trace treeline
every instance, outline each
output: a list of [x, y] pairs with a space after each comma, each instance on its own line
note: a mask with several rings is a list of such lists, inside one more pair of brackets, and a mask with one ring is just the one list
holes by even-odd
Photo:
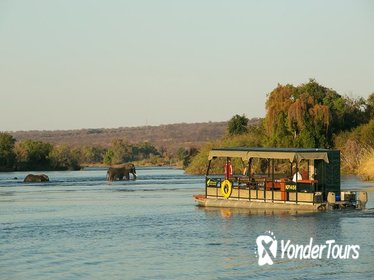
[[136, 144], [147, 142], [157, 147], [167, 147], [168, 152], [175, 153], [181, 147], [200, 146], [214, 139], [220, 138], [225, 133], [227, 122], [186, 123], [173, 124], [154, 126], [126, 127], [120, 128], [102, 128], [90, 129], [68, 130], [54, 130], [24, 131], [8, 132], [19, 141], [30, 139], [58, 145], [64, 144], [73, 147], [80, 147], [89, 146], [109, 148], [112, 143], [113, 139], [121, 139], [127, 143]]
[[175, 154], [168, 154], [165, 148], [159, 149], [147, 142], [136, 144], [131, 144], [122, 139], [117, 139], [113, 140], [109, 148], [105, 148], [98, 146], [93, 146], [73, 147], [66, 145], [54, 145], [45, 142], [33, 140], [26, 140], [18, 141], [11, 135], [7, 133], [0, 133], [0, 171], [50, 170], [78, 170], [82, 166], [102, 164], [109, 165], [135, 161], [142, 165], [163, 165], [167, 164], [180, 165], [190, 157], [190, 149], [180, 148]]
[[66, 145], [53, 146], [52, 144], [39, 141], [29, 140], [25, 140], [17, 142], [14, 137], [7, 133], [0, 133], [0, 171], [14, 171], [37, 170], [75, 170], [80, 169], [81, 152]]
[[204, 173], [208, 151], [213, 147], [228, 146], [280, 147], [319, 148], [333, 148], [340, 149], [342, 153], [342, 171], [351, 174], [358, 174], [364, 178], [374, 180], [374, 92], [367, 100], [361, 97], [355, 98], [340, 95], [334, 90], [323, 86], [311, 79], [309, 82], [298, 86], [290, 85], [279, 85], [267, 95], [265, 119], [258, 125], [248, 125], [248, 119], [244, 116], [235, 115], [228, 123], [226, 136], [219, 140], [210, 143], [202, 147], [186, 170], [191, 173]]

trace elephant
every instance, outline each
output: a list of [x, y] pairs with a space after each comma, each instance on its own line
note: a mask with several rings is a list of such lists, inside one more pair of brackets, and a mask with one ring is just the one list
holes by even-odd
[[125, 164], [117, 165], [109, 167], [108, 171], [107, 172], [106, 179], [110, 181], [119, 180], [129, 180], [130, 178], [130, 172], [133, 176], [133, 180], [136, 180], [136, 170], [134, 164], [130, 163]]
[[49, 182], [49, 178], [48, 176], [44, 174], [37, 175], [31, 174], [29, 174], [25, 177], [24, 182]]

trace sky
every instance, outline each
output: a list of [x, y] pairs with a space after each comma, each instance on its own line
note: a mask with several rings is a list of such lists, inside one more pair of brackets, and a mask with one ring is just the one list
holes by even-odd
[[374, 1], [316, 0], [312, 1], [292, 0], [276, 1], [164, 0], [104, 1], [82, 0], [0, 0], [0, 131], [128, 127], [186, 122], [226, 121], [236, 114], [245, 114], [248, 118], [265, 116], [265, 98], [279, 83], [299, 85], [313, 78], [326, 87], [336, 90], [339, 94], [365, 98], [374, 91]]

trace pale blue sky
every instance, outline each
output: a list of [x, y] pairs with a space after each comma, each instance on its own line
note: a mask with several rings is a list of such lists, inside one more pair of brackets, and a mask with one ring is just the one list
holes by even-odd
[[10, 130], [93, 128], [166, 124], [184, 122], [226, 121], [236, 114], [245, 114], [249, 117], [264, 117], [266, 95], [280, 83], [300, 84], [314, 78], [323, 85], [335, 89], [341, 94], [366, 97], [374, 91], [374, 1], [299, 1], [206, 1], [200, 0], [172, 1], [116, 1], [66, 0], [62, 1], [44, 0], [0, 0], [0, 131]]

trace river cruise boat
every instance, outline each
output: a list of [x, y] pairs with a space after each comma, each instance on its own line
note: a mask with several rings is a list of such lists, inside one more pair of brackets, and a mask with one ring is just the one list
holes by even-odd
[[263, 209], [296, 210], [320, 210], [349, 208], [360, 209], [364, 208], [367, 201], [367, 192], [348, 190], [341, 191], [340, 180], [340, 151], [327, 149], [281, 148], [235, 147], [212, 149], [209, 154], [205, 182], [205, 194], [194, 195], [194, 198], [199, 206], [208, 207], [217, 207]]

